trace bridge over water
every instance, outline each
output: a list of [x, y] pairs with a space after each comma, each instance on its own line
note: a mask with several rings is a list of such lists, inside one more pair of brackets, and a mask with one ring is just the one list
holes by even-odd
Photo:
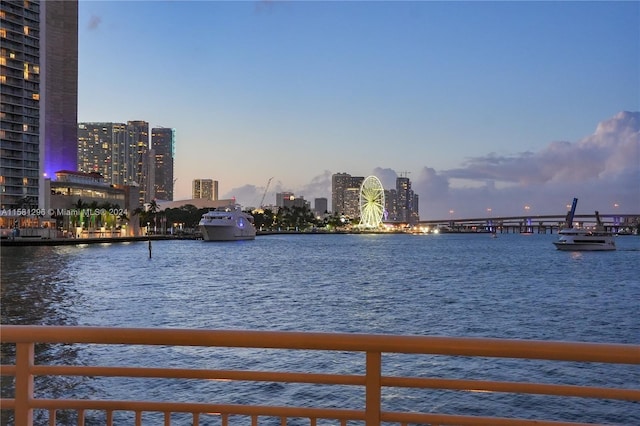
[[[418, 221], [418, 226], [422, 227], [437, 228], [446, 232], [486, 232], [509, 233], [555, 233], [565, 224], [566, 214], [559, 215], [536, 215], [514, 216], [497, 216], [457, 219], [450, 218], [446, 219]], [[600, 218], [606, 230], [613, 232], [620, 232], [630, 228], [637, 228], [640, 222], [640, 213], [638, 214], [600, 214]], [[588, 226], [597, 222], [595, 214], [574, 214], [574, 225], [583, 226]]]

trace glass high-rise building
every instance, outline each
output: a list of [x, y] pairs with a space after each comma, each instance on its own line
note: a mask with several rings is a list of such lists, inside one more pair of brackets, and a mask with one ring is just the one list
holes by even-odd
[[152, 128], [151, 145], [154, 155], [155, 180], [154, 185], [154, 197], [159, 200], [173, 201], [174, 181], [175, 136], [175, 129], [169, 128]]
[[78, 1], [21, 1], [1, 0], [0, 5], [0, 114], [2, 118], [0, 130], [0, 206], [5, 209], [45, 207], [44, 178], [53, 178], [58, 170], [76, 170], [77, 131]]
[[140, 190], [140, 204], [150, 202], [153, 197], [153, 180], [150, 172], [151, 160], [149, 153], [149, 123], [145, 121], [127, 121], [128, 142], [133, 148], [129, 154], [129, 160], [135, 165], [133, 179], [139, 186]]
[[96, 172], [101, 174], [107, 182], [113, 185], [128, 185], [134, 182], [134, 163], [129, 160], [132, 147], [128, 142], [126, 127], [125, 123], [97, 122], [78, 123], [77, 164], [77, 170], [84, 173]]

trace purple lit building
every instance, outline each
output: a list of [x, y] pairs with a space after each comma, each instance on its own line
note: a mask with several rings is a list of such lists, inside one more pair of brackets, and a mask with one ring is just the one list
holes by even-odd
[[78, 87], [78, 1], [41, 1], [40, 5], [41, 11], [41, 38], [40, 71], [41, 83], [40, 114], [41, 170], [45, 178], [55, 179], [55, 172], [62, 170], [77, 170], [77, 109]]

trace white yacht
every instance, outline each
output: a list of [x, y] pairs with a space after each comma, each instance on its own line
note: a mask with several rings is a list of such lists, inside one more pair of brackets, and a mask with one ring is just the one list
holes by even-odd
[[199, 224], [203, 237], [204, 241], [222, 241], [251, 240], [255, 239], [256, 231], [253, 221], [253, 216], [242, 211], [240, 205], [235, 205], [222, 209], [218, 209], [207, 212], [202, 217]]
[[567, 251], [605, 251], [616, 250], [615, 237], [611, 232], [606, 231], [600, 219], [598, 211], [595, 212], [597, 223], [595, 229], [577, 228], [573, 228], [573, 219], [578, 199], [574, 198], [571, 210], [567, 216], [566, 223], [566, 227], [559, 231], [559, 239], [553, 243], [558, 250]]
[[569, 251], [597, 251], [616, 250], [614, 235], [608, 232], [596, 230], [591, 230], [579, 228], [569, 228], [559, 231], [559, 239], [553, 243], [558, 250]]

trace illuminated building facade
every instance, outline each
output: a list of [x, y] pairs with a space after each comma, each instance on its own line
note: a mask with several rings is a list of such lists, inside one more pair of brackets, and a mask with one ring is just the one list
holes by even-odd
[[135, 146], [128, 143], [126, 124], [122, 123], [109, 123], [88, 122], [78, 123], [77, 164], [77, 170], [86, 173], [96, 172], [102, 174], [108, 183], [115, 185], [128, 185], [134, 182], [134, 163], [130, 160], [135, 157], [130, 154]]
[[133, 175], [134, 181], [139, 185], [140, 191], [140, 204], [149, 203], [153, 197], [153, 177], [150, 172], [152, 168], [152, 159], [149, 154], [149, 123], [145, 121], [127, 121], [127, 130], [128, 144], [135, 147], [130, 154], [129, 160], [134, 164]]
[[[56, 172], [62, 170], [76, 170], [77, 162], [77, 110], [78, 88], [78, 0], [72, 1], [41, 1], [41, 34], [40, 77], [45, 86], [41, 87], [40, 110], [40, 128], [41, 154], [43, 159], [42, 176], [46, 178], [53, 178]], [[43, 190], [41, 184], [41, 195]]]
[[295, 207], [302, 208], [309, 206], [309, 202], [303, 199], [305, 197], [296, 197], [293, 193], [289, 192], [284, 192], [280, 193], [276, 193], [276, 207], [281, 208], [291, 208]]
[[155, 174], [154, 179], [154, 198], [166, 201], [173, 201], [174, 168], [175, 148], [175, 129], [167, 128], [152, 128], [151, 145], [155, 160], [154, 165]]
[[192, 186], [192, 198], [197, 199], [218, 200], [218, 182], [211, 179], [194, 179]]
[[411, 182], [409, 178], [405, 177], [396, 177], [396, 188], [391, 190], [385, 191], [385, 207], [388, 214], [387, 221], [414, 224], [419, 221], [419, 197], [411, 188]]
[[332, 175], [332, 208], [334, 213], [352, 218], [359, 217], [359, 200], [360, 188], [364, 180], [364, 177], [355, 177], [345, 173], [339, 173]]
[[56, 170], [67, 169], [76, 170], [76, 157], [78, 16], [78, 1], [15, 1], [3, 0], [0, 4], [0, 79], [1, 104], [0, 114], [2, 118], [0, 132], [0, 206], [6, 209], [46, 207], [44, 178], [52, 178]]

